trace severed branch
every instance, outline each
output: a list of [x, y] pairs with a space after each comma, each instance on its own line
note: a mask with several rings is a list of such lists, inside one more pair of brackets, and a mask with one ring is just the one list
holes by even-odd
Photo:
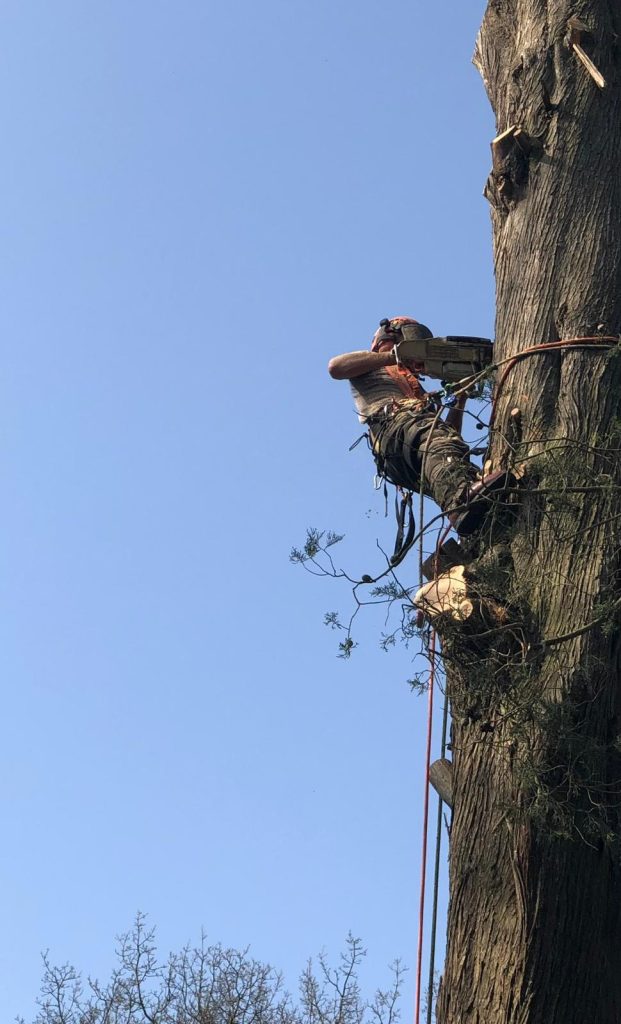
[[606, 81], [601, 73], [586, 53], [581, 44], [584, 36], [589, 34], [588, 27], [576, 17], [571, 17], [567, 23], [569, 32], [569, 45], [594, 81], [601, 89], [606, 88]]

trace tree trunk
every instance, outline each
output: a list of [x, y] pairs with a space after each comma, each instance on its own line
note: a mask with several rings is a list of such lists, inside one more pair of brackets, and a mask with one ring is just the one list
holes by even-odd
[[491, 462], [524, 467], [516, 504], [495, 513], [465, 574], [470, 586], [508, 608], [508, 622], [474, 636], [455, 623], [443, 637], [453, 715], [454, 803], [450, 858], [450, 897], [447, 956], [437, 1007], [438, 1024], [621, 1024], [620, 684], [621, 510], [620, 346], [572, 347], [526, 355], [513, 364], [501, 362], [533, 346], [562, 339], [619, 336], [621, 325], [621, 4], [615, 0], [490, 0], [474, 54], [498, 122], [492, 174], [485, 189], [492, 209], [497, 294], [495, 406]]

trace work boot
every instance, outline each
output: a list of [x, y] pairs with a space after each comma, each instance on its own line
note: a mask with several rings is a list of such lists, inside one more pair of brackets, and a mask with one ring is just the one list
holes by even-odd
[[491, 503], [495, 492], [504, 490], [516, 486], [517, 478], [508, 470], [498, 470], [487, 475], [469, 487], [461, 499], [460, 504], [468, 506], [462, 511], [449, 515], [449, 520], [459, 536], [470, 536], [479, 529], [490, 510]]
[[429, 581], [436, 579], [440, 575], [459, 565], [463, 565], [472, 560], [455, 539], [449, 538], [422, 562], [422, 574]]

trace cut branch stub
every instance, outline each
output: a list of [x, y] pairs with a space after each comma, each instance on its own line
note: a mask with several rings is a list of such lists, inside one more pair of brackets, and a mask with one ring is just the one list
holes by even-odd
[[492, 169], [484, 191], [485, 196], [495, 208], [507, 212], [519, 201], [528, 183], [529, 171], [529, 160], [531, 156], [540, 153], [542, 148], [538, 139], [532, 138], [520, 124], [513, 124], [491, 141]]
[[465, 634], [475, 639], [479, 629], [487, 630], [505, 625], [508, 619], [508, 608], [492, 598], [475, 592], [465, 577], [465, 565], [457, 565], [419, 589], [412, 602], [420, 613], [440, 630], [443, 622], [452, 622], [464, 627], [468, 624]]
[[446, 758], [439, 758], [430, 765], [429, 770], [429, 781], [444, 803], [446, 803], [451, 810], [453, 806], [453, 763]]
[[606, 88], [606, 80], [585, 51], [581, 44], [585, 36], [588, 38], [590, 34], [588, 27], [576, 17], [571, 17], [568, 22], [568, 42], [575, 54], [599, 88]]

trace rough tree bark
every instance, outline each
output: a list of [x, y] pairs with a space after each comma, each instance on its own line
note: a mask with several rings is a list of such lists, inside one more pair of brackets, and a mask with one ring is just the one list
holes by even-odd
[[[621, 508], [620, 432], [621, 362], [618, 345], [611, 348], [574, 348], [530, 355], [497, 370], [492, 462], [520, 464], [525, 469], [519, 500], [490, 524], [466, 572], [470, 586], [508, 608], [508, 621], [474, 635], [453, 622], [443, 635], [453, 712], [454, 805], [450, 847], [450, 900], [447, 957], [437, 1005], [438, 1024], [621, 1024], [620, 684]], [[486, 189], [492, 213], [497, 291], [496, 356], [501, 361], [545, 341], [621, 334], [621, 4], [616, 0], [489, 0], [474, 56], [496, 115], [498, 136], [517, 126], [495, 146], [494, 168]], [[577, 41], [606, 81], [602, 89], [571, 43]], [[570, 22], [577, 17], [589, 33]]]

